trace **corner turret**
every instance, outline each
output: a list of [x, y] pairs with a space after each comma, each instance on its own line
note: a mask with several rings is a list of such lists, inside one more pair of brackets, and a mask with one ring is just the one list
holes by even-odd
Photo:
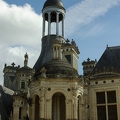
[[83, 72], [84, 76], [86, 76], [90, 74], [96, 65], [97, 64], [97, 60], [96, 59], [94, 60], [90, 60], [88, 57], [87, 61], [85, 61], [82, 63], [83, 67]]
[[28, 55], [27, 52], [24, 56], [25, 60], [24, 61], [24, 66], [20, 68], [16, 71], [16, 79], [18, 86], [18, 91], [23, 91], [24, 93], [28, 92], [28, 83], [31, 79], [34, 74], [34, 72], [35, 72], [33, 68], [28, 67]]

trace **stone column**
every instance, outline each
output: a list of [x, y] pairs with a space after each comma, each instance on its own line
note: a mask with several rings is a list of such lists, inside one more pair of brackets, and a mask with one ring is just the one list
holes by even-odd
[[84, 110], [85, 108], [85, 118], [83, 119], [88, 120], [88, 98], [87, 94], [85, 95], [84, 96], [84, 100], [85, 106]]
[[57, 59], [59, 55], [57, 54], [59, 54], [58, 51], [58, 49], [59, 51], [58, 46], [56, 46], [56, 57]]
[[54, 57], [56, 60], [57, 56], [57, 46], [55, 46], [54, 49]]
[[44, 118], [44, 99], [41, 99], [40, 102], [40, 115], [41, 117], [39, 118]]
[[56, 34], [58, 37], [59, 33], [59, 13], [57, 11], [57, 15], [56, 26]]
[[35, 118], [35, 102], [32, 102], [32, 104], [30, 108], [30, 120], [34, 120]]
[[47, 120], [51, 119], [52, 120], [52, 100], [51, 99], [47, 99], [46, 102], [46, 119], [49, 119]]
[[48, 12], [48, 35], [52, 34], [51, 33], [51, 14], [52, 13]]
[[73, 89], [73, 119], [76, 120], [78, 119], [78, 97], [77, 99], [78, 95], [77, 97], [78, 93], [78, 89], [79, 88], [75, 87]]
[[82, 120], [83, 120], [83, 116], [84, 108], [83, 96], [82, 96], [79, 102], [79, 119]]
[[74, 97], [74, 108], [73, 113], [74, 111], [73, 115], [74, 113], [74, 119], [77, 120], [78, 118], [78, 98], [76, 97]]
[[40, 104], [40, 110], [39, 113], [40, 111], [39, 115], [40, 113], [40, 118], [42, 118], [43, 120], [44, 116], [44, 98], [41, 98], [39, 102]]
[[45, 17], [43, 13], [43, 30], [42, 37], [46, 36], [45, 35]]
[[53, 55], [53, 59], [54, 57], [54, 47], [52, 47]]
[[21, 115], [21, 120], [24, 118], [26, 118], [27, 112], [27, 107], [23, 107], [25, 108], [22, 108]]
[[62, 35], [64, 38], [64, 21], [65, 17], [63, 15], [62, 24]]
[[13, 120], [19, 120], [19, 107], [20, 109], [19, 105], [14, 105], [13, 112]]
[[73, 109], [72, 104], [73, 106], [73, 102], [70, 98], [69, 101], [67, 98], [66, 103], [66, 119], [68, 120], [72, 120], [73, 116]]
[[59, 56], [58, 54], [59, 59], [61, 59], [61, 49], [62, 48], [58, 47], [59, 53], [58, 52]]
[[45, 105], [45, 88], [41, 88], [41, 95], [39, 103], [40, 103], [40, 118], [44, 119], [45, 115], [44, 111], [45, 109], [44, 105], [45, 107], [44, 103]]

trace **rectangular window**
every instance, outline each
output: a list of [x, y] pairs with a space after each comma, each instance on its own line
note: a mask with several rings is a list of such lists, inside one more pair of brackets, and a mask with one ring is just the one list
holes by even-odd
[[108, 105], [108, 112], [109, 120], [118, 120], [117, 117], [117, 106], [115, 105]]
[[116, 95], [116, 91], [107, 91], [105, 92], [96, 92], [96, 96], [97, 110], [97, 116], [98, 120], [118, 120], [117, 115], [117, 108]]
[[104, 104], [105, 102], [105, 92], [97, 92], [97, 104]]
[[105, 106], [97, 106], [97, 110], [98, 120], [106, 120], [106, 110]]
[[107, 102], [110, 103], [116, 103], [116, 92], [114, 91], [108, 91], [107, 94]]
[[71, 63], [71, 55], [65, 55], [65, 56], [69, 63]]
[[25, 82], [21, 82], [21, 89], [25, 89]]

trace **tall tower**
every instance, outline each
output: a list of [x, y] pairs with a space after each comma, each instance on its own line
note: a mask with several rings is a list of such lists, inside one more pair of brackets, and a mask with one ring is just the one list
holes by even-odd
[[[55, 52], [54, 50], [58, 51], [57, 52], [56, 56], [57, 55], [61, 53], [59, 52], [62, 52], [60, 48], [61, 45], [55, 44], [54, 44], [56, 40], [59, 44], [61, 44], [65, 42], [64, 35], [64, 23], [65, 13], [65, 9], [62, 2], [60, 1], [62, 0], [47, 0], [44, 5], [42, 10], [43, 20], [43, 31], [42, 35], [43, 33], [42, 42], [42, 47], [41, 54], [36, 63], [34, 67], [36, 71], [40, 70], [40, 68], [43, 64], [48, 62], [53, 59], [53, 55], [55, 58], [54, 54]], [[55, 33], [50, 32], [54, 29], [55, 30]], [[58, 58], [61, 59], [61, 57]], [[52, 27], [54, 26], [54, 28]], [[54, 25], [55, 24], [55, 27]]]
[[[76, 119], [83, 120], [83, 119], [87, 120], [87, 107], [86, 109], [87, 103], [87, 88], [84, 84], [78, 73], [78, 56], [79, 52], [78, 48], [73, 40], [70, 44], [64, 37], [64, 27], [65, 9], [61, 0], [47, 0], [44, 5], [42, 10], [43, 18], [43, 29], [42, 46], [41, 53], [37, 61], [34, 66], [35, 72], [35, 73], [32, 79], [29, 84], [30, 96], [31, 101], [32, 99], [29, 109], [30, 107], [30, 112], [29, 116], [30, 120], [78, 120]], [[53, 30], [52, 26], [55, 25], [54, 31], [55, 31], [53, 35], [52, 31]]]
[[29, 67], [28, 66], [28, 55], [27, 52], [24, 56], [24, 66], [20, 68], [16, 71], [16, 78], [17, 84], [18, 86], [17, 91], [22, 91], [23, 93], [27, 93], [28, 91], [28, 83], [31, 79], [34, 74], [34, 69], [33, 69]]
[[29, 94], [29, 90], [28, 85], [30, 80], [31, 81], [32, 76], [33, 76], [35, 71], [34, 70], [33, 68], [28, 67], [28, 55], [27, 52], [24, 56], [24, 66], [20, 68], [17, 70], [15, 76], [16, 74], [15, 78], [16, 77], [17, 88], [15, 94], [13, 96], [14, 101], [13, 104], [13, 118], [10, 120], [27, 120], [28, 114], [29, 116], [28, 111], [28, 102]]
[[16, 76], [15, 78], [16, 71], [21, 67], [19, 65], [17, 66], [16, 67], [14, 62], [10, 65], [12, 66], [7, 66], [7, 65], [6, 63], [3, 70], [4, 76], [4, 86], [14, 91], [16, 91], [17, 87], [17, 85], [15, 81], [16, 81]]
[[95, 67], [97, 63], [97, 62], [96, 58], [95, 60], [90, 60], [88, 57], [87, 61], [85, 61], [82, 63], [83, 67], [83, 72], [84, 76], [86, 76], [90, 75], [90, 74]]

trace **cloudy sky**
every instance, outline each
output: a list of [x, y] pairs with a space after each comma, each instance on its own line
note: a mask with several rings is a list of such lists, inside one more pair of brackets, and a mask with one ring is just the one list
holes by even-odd
[[[120, 0], [62, 0], [66, 9], [65, 28], [65, 38], [68, 38], [70, 40], [74, 39], [76, 42], [79, 48], [81, 53], [79, 56], [79, 74], [82, 74], [82, 68], [81, 63], [89, 57], [89, 58], [93, 60], [95, 59], [99, 60], [99, 59], [106, 48], [107, 44], [109, 45], [107, 46], [119, 46], [120, 44]], [[3, 72], [4, 64], [7, 63], [8, 67], [14, 61], [17, 67], [19, 65], [23, 67], [24, 55], [27, 52], [29, 55], [29, 66], [32, 68], [36, 61], [39, 56], [41, 48], [42, 23], [42, 17], [41, 10], [45, 1], [46, 0], [0, 0], [0, 57], [0, 84], [3, 84]]]

